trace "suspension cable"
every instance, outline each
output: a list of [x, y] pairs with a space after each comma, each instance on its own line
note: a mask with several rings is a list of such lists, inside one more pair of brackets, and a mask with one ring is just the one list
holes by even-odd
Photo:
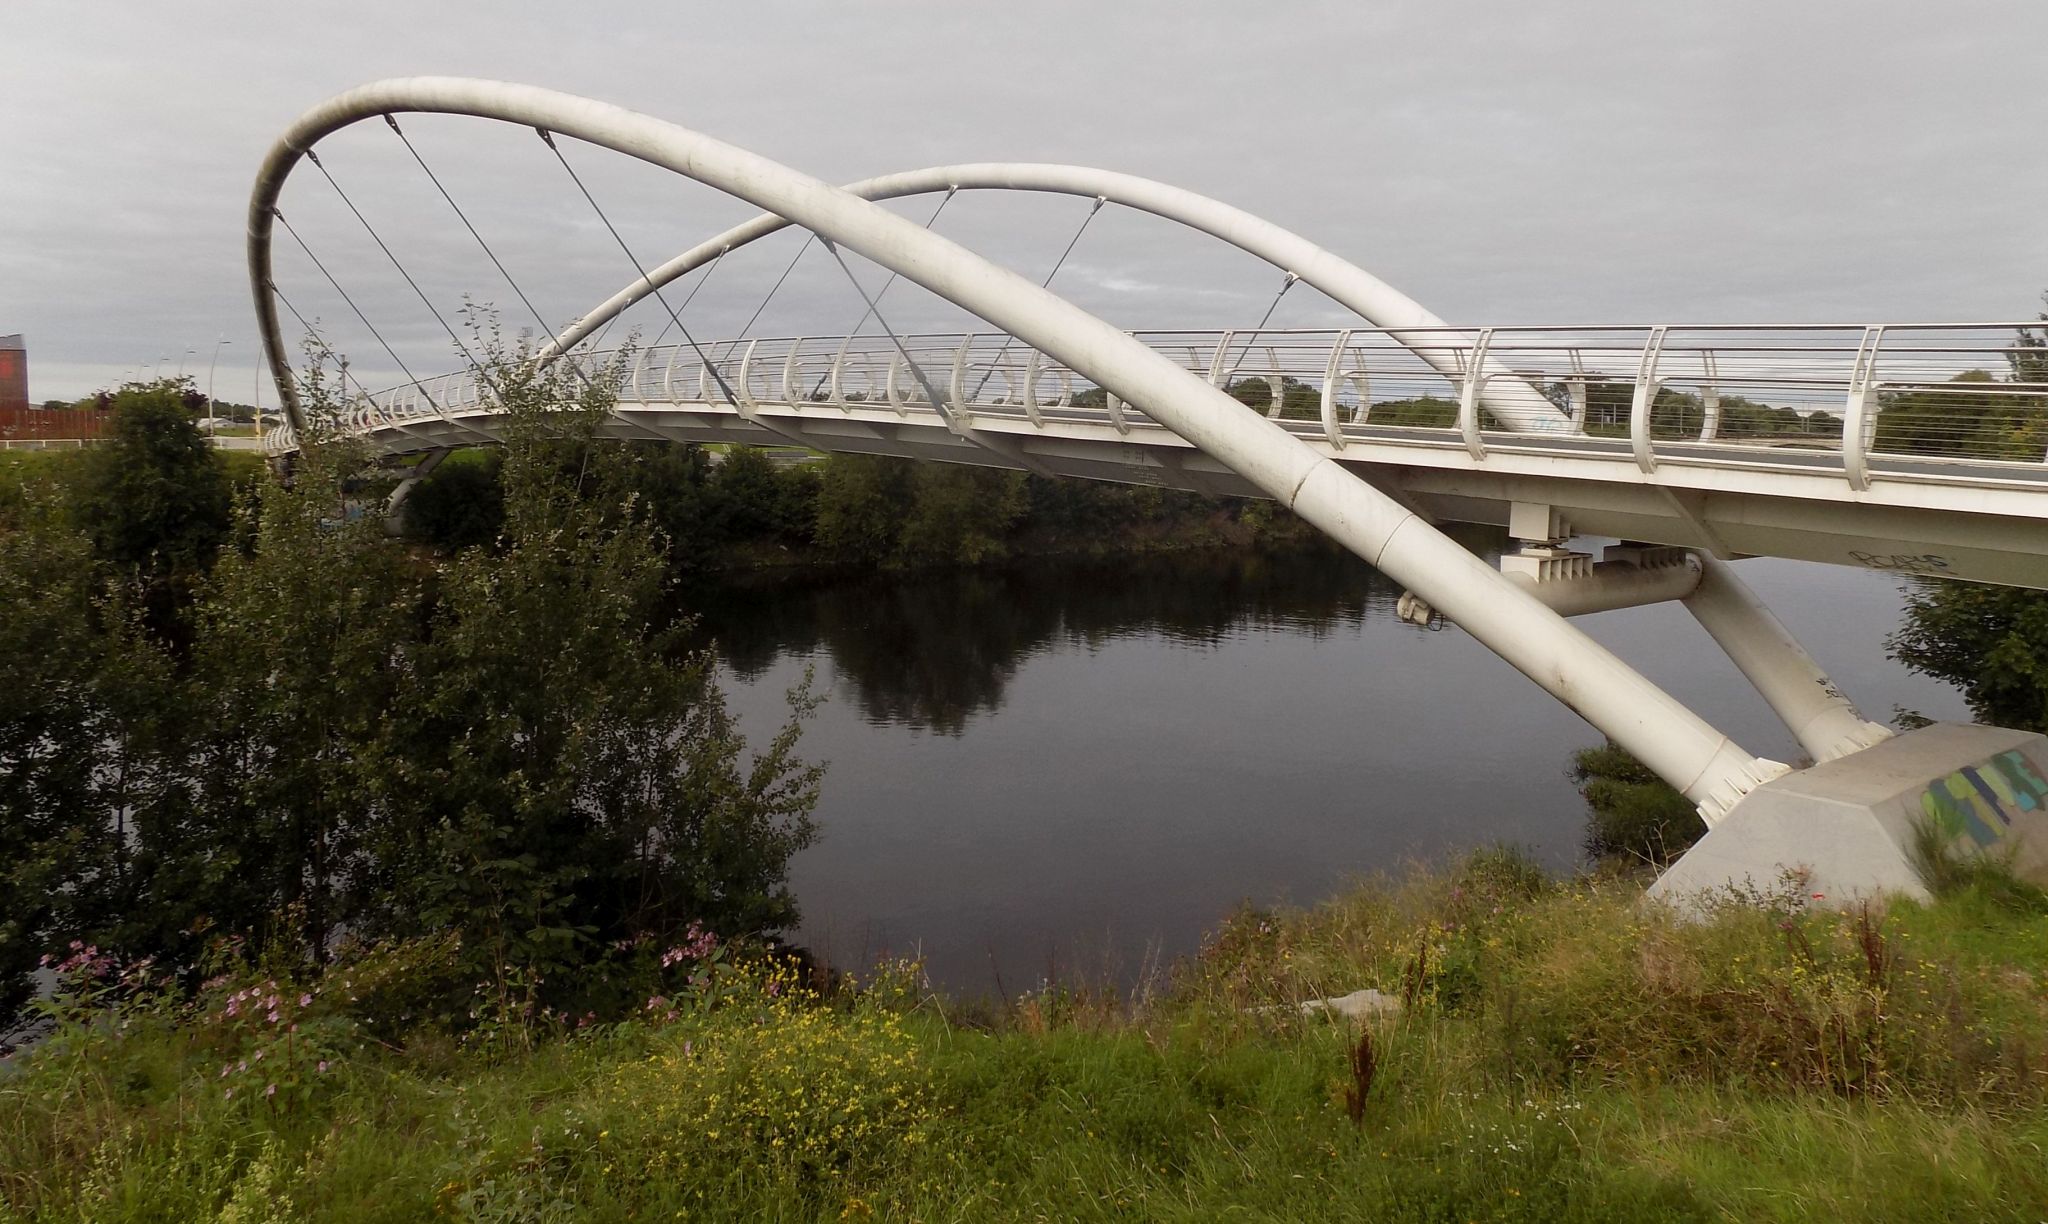
[[[1107, 202], [1105, 196], [1096, 196], [1089, 211], [1046, 276], [1040, 283], [1040, 288], [1047, 288], [1060, 270], [1097, 214], [1101, 211]], [[968, 397], [970, 403], [978, 396], [996, 370], [1014, 337], [1006, 334], [1003, 342], [989, 367]]]
[[[876, 304], [882, 299], [899, 278], [900, 274], [892, 269], [883, 286], [874, 294], [873, 299], [861, 317], [848, 332], [848, 336], [857, 335], [869, 318], [874, 316]], [[931, 230], [939, 216], [958, 191], [959, 187], [951, 187], [924, 224], [923, 229]]]
[[880, 314], [875, 302], [851, 271], [836, 245], [828, 239], [818, 236], [818, 241], [833, 257], [854, 287], [868, 303], [870, 311], [889, 337], [897, 351], [903, 358], [917, 382], [922, 386], [933, 409], [949, 419], [944, 404], [922, 368], [910, 354], [901, 339]]
[[423, 304], [476, 372], [488, 383], [502, 403], [504, 397], [501, 389], [482, 363], [464, 342], [435, 307], [414, 278], [392, 251], [324, 164], [315, 150], [307, 149], [306, 156], [319, 171]]
[[[336, 362], [337, 371], [345, 386], [352, 378], [346, 364], [313, 324], [306, 319], [273, 280], [266, 283], [269, 289], [285, 307], [300, 325], [303, 332], [314, 340], [325, 354]], [[374, 405], [374, 399], [359, 378], [353, 379], [362, 398]]]
[[721, 371], [711, 364], [708, 357], [682, 321], [676, 310], [668, 304], [664, 294], [648, 275], [645, 268], [629, 247], [556, 144], [552, 132], [536, 127], [536, 132], [562, 166], [640, 276], [669, 315], [672, 323], [712, 376], [731, 407], [737, 412], [743, 411], [739, 401]]
[[[686, 311], [694, 298], [707, 282], [712, 278], [725, 255], [732, 248], [728, 245], [721, 248], [717, 255], [701, 277], [697, 280], [678, 308], [679, 312]], [[665, 324], [653, 343], [648, 346], [650, 351], [659, 345], [674, 324]]]
[[[901, 274], [892, 269], [889, 276], [857, 322], [846, 334], [849, 339], [858, 335], [861, 329], [874, 314], [876, 305], [896, 282]], [[924, 224], [923, 229], [931, 230], [939, 216], [960, 189], [953, 185], [947, 192]], [[815, 400], [832, 373], [828, 370], [819, 377], [811, 392], [811, 397]]]
[[545, 321], [525, 293], [444, 186], [439, 178], [418, 152], [392, 115], [386, 113], [384, 120], [391, 130], [395, 133], [453, 211], [527, 309], [542, 332], [550, 336], [557, 334]]
[[272, 214], [370, 332], [387, 354], [398, 366], [405, 377], [438, 412], [444, 411], [438, 401], [432, 396], [368, 318], [291, 225], [280, 209], [273, 207]]
[[1238, 360], [1242, 360], [1244, 355], [1248, 355], [1250, 349], [1272, 316], [1281, 299], [1300, 279], [1298, 275], [1290, 271], [1285, 274], [1282, 285], [1268, 306], [1259, 323], [1248, 335], [1244, 347]]
[[816, 234], [808, 232], [805, 241], [758, 306], [735, 338], [735, 343], [745, 337], [792, 272], [813, 241], [817, 240]]

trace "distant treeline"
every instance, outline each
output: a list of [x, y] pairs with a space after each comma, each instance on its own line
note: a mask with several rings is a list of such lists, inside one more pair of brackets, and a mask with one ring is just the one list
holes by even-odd
[[[1074, 479], [1048, 479], [1005, 470], [846, 454], [820, 457], [739, 447], [717, 451], [685, 443], [652, 443], [630, 447], [631, 490], [666, 537], [671, 558], [680, 569], [731, 568], [790, 563], [851, 564], [900, 568], [987, 563], [1021, 555], [1090, 554], [1315, 539], [1313, 530], [1271, 502]], [[458, 452], [420, 484], [403, 506], [408, 535], [444, 550], [494, 545], [503, 527], [502, 457], [493, 450]]]

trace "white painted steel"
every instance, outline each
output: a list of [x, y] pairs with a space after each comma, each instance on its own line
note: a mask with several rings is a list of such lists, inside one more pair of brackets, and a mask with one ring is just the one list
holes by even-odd
[[465, 114], [554, 131], [662, 166], [788, 218], [957, 304], [1148, 411], [1151, 416], [1431, 603], [1690, 797], [1712, 824], [1745, 793], [1786, 768], [1747, 753], [1619, 659], [1403, 506], [1141, 342], [1040, 287], [866, 200], [743, 149], [654, 118], [596, 101], [530, 86], [460, 78], [428, 77], [378, 82], [344, 93], [302, 115], [266, 158], [252, 195], [249, 228], [252, 286], [272, 363], [285, 366], [271, 288], [270, 237], [278, 194], [293, 165], [316, 140], [353, 122], [401, 111]]
[[[1153, 180], [1092, 167], [1026, 163], [976, 163], [937, 167], [877, 177], [846, 185], [845, 190], [864, 199], [879, 200], [971, 190], [1037, 192], [1087, 197], [1145, 212], [1201, 232], [1258, 257], [1316, 289], [1405, 344], [1446, 377], [1460, 377], [1463, 371], [1434, 347], [1446, 323], [1418, 303], [1352, 263], [1277, 225], [1217, 200]], [[784, 229], [791, 223], [777, 214], [763, 214], [682, 253], [616, 293], [564, 330], [540, 355], [543, 360], [575, 346], [621, 312], [659, 288], [737, 248]], [[1503, 429], [1512, 432], [1569, 432], [1573, 423], [1535, 388], [1498, 366], [1483, 365], [1482, 385], [1494, 385], [1487, 405]], [[1213, 382], [1224, 376], [1220, 348]]]
[[1885, 330], [1884, 326], [1873, 326], [1866, 329], [1858, 349], [1852, 370], [1844, 417], [1843, 442], [1844, 469], [1851, 486], [1860, 491], [1870, 488], [1868, 448], [1875, 427], [1869, 405], [1875, 382], [1875, 369]]
[[1592, 566], [1589, 574], [1582, 577], [1543, 582], [1525, 573], [1507, 573], [1507, 577], [1560, 615], [1570, 617], [1685, 599], [1695, 591], [1701, 580], [1702, 571], [1699, 557], [1689, 553], [1681, 563], [1640, 568], [1634, 565], [1603, 561]]
[[[1434, 518], [1498, 523], [1507, 502], [1543, 502], [1564, 511], [1582, 533], [1702, 549], [1724, 558], [1753, 554], [2048, 589], [2048, 466], [2010, 452], [2012, 430], [2048, 408], [2048, 385], [1957, 380], [1969, 371], [2003, 365], [2015, 324], [1973, 324], [1930, 329], [1888, 324], [1887, 383], [1871, 387], [1872, 404], [1917, 402], [1918, 425], [1881, 432], [1870, 422], [1872, 487], [1858, 491], [1844, 473], [1840, 416], [1856, 375], [1861, 326], [1671, 327], [1656, 377], [1678, 391], [1707, 381], [1797, 421], [1808, 413], [1834, 431], [1785, 433], [1724, 412], [1718, 437], [1704, 442], [1669, 430], [1652, 440], [1658, 465], [1645, 473], [1612, 419], [1576, 436], [1486, 433], [1487, 456], [1474, 460], [1455, 424], [1390, 426], [1356, 408], [1332, 441], [1327, 419], [1275, 422], [1388, 490], [1421, 500]], [[665, 366], [696, 364], [695, 382], [673, 377], [652, 402], [618, 404], [619, 436], [806, 446], [968, 463], [994, 461], [960, 448], [937, 409], [885, 383], [904, 363], [888, 338], [873, 335], [808, 339], [800, 347], [806, 372], [864, 370], [874, 405], [894, 410], [890, 430], [827, 427], [820, 405], [805, 400], [749, 407], [742, 427], [690, 350], [675, 345]], [[1103, 403], [1077, 404], [1074, 369], [1029, 345], [984, 334], [972, 350], [971, 390], [1021, 348], [1034, 395], [971, 395], [976, 439], [1023, 441], [1036, 458], [1005, 464], [1068, 475], [1262, 496], [1223, 468], [1177, 461], [1186, 443], [1132, 405], [1119, 404], [1125, 431], [1116, 430]], [[1329, 378], [1330, 359], [1342, 351], [1340, 376], [1385, 401], [1442, 392], [1446, 381], [1379, 330], [1276, 331], [1261, 348], [1264, 371], [1312, 383]], [[1628, 381], [1599, 374], [1600, 365], [1637, 367], [1648, 328], [1494, 327], [1491, 351], [1598, 415], [1586, 387], [1603, 383], [1605, 405]], [[464, 372], [424, 379], [438, 410], [407, 385], [352, 404], [352, 416], [383, 452], [395, 454], [489, 438], [490, 427], [474, 377]], [[1183, 368], [1219, 375], [1240, 333], [1138, 333]], [[708, 341], [706, 351], [731, 382], [746, 351], [780, 365], [793, 340]], [[952, 364], [962, 336], [911, 337], [917, 352]], [[1442, 328], [1432, 346], [1455, 355], [1475, 342], [1477, 330]], [[292, 449], [296, 434], [287, 426], [264, 437], [273, 454]], [[860, 418], [873, 410], [852, 399], [830, 415]]]
[[1888, 728], [1866, 720], [1776, 617], [1737, 576], [1730, 565], [1708, 556], [1699, 556], [1704, 571], [1697, 586], [1683, 603], [1761, 694], [1816, 763], [1830, 761], [1882, 742], [1893, 734]]

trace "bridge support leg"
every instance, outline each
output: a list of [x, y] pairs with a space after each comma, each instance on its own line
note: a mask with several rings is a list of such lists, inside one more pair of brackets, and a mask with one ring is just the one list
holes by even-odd
[[[1783, 764], [1754, 757], [1490, 565], [1331, 461], [1317, 456], [1292, 485], [1275, 491], [1297, 513], [1413, 592], [1532, 679], [1696, 803], [1711, 827], [1746, 793], [1788, 770]], [[1204, 446], [1256, 480], [1267, 473], [1257, 446], [1234, 447], [1225, 442]], [[1292, 460], [1295, 439], [1282, 435], [1281, 451]], [[1206, 430], [1188, 428], [1199, 446]]]
[[395, 486], [388, 498], [385, 509], [385, 528], [388, 535], [402, 536], [405, 523], [404, 504], [421, 483], [453, 452], [453, 447], [428, 451]]
[[1890, 729], [1866, 720], [1776, 617], [1735, 574], [1731, 566], [1708, 555], [1696, 554], [1704, 569], [1699, 583], [1683, 603], [1760, 693], [1816, 763], [1824, 763], [1874, 745], [1892, 736]]

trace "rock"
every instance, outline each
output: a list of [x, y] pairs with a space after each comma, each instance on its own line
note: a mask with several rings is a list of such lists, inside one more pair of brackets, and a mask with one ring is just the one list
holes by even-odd
[[1304, 1014], [1313, 1014], [1319, 1011], [1331, 1012], [1351, 1018], [1362, 1019], [1400, 1014], [1403, 1005], [1400, 998], [1382, 992], [1375, 988], [1367, 988], [1342, 996], [1308, 1001], [1298, 1005]]

